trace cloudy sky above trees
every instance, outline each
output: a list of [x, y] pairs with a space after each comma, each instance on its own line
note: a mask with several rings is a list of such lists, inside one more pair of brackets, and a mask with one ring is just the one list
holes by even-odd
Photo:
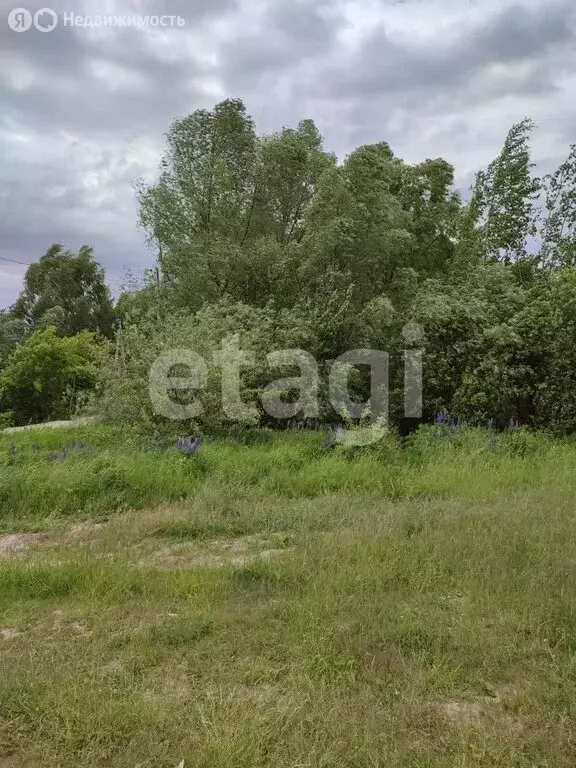
[[[260, 132], [270, 132], [312, 116], [325, 138], [326, 148], [343, 157], [357, 145], [386, 139], [398, 156], [412, 162], [440, 156], [455, 164], [459, 188], [467, 189], [475, 171], [497, 155], [510, 124], [528, 115], [537, 122], [532, 151], [540, 174], [555, 168], [576, 140], [575, 0], [150, 0], [46, 0], [39, 3], [0, 1], [0, 258], [26, 262], [37, 260], [54, 241], [73, 249], [89, 243], [117, 291], [128, 269], [136, 273], [155, 259], [138, 228], [134, 184], [139, 177], [153, 180], [163, 147], [163, 135], [172, 120], [230, 96], [243, 98]], [[70, 28], [60, 24], [51, 33], [10, 31], [7, 14], [17, 4], [33, 12], [46, 4], [60, 14], [178, 14], [186, 23], [182, 28]], [[18, 293], [26, 267], [0, 259], [0, 307], [10, 304]]]

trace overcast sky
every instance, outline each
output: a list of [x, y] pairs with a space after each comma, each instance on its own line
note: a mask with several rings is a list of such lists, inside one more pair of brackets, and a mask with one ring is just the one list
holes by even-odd
[[[538, 123], [532, 149], [539, 173], [550, 170], [563, 160], [576, 136], [576, 64], [574, 0], [213, 0], [49, 0], [37, 3], [0, 0], [0, 251], [0, 258], [26, 262], [37, 260], [54, 241], [73, 249], [89, 243], [117, 291], [127, 268], [136, 271], [154, 261], [137, 226], [134, 182], [139, 176], [153, 180], [163, 146], [163, 135], [172, 120], [228, 97], [242, 97], [262, 132], [269, 132], [311, 116], [324, 134], [326, 147], [342, 157], [357, 145], [386, 139], [398, 156], [412, 162], [440, 156], [455, 164], [459, 187], [467, 188], [474, 172], [495, 157], [510, 125], [528, 115]], [[177, 14], [186, 22], [182, 28], [73, 28], [59, 25], [47, 34], [33, 28], [19, 33], [8, 28], [7, 17], [17, 3], [33, 13], [45, 4], [60, 14]], [[0, 260], [0, 307], [12, 303], [19, 290], [26, 267]]]

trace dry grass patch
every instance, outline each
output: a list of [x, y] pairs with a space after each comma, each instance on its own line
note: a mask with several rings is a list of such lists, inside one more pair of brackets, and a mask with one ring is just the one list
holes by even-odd
[[27, 550], [33, 546], [41, 544], [46, 539], [42, 534], [22, 533], [13, 533], [9, 534], [0, 534], [0, 558], [13, 556]]

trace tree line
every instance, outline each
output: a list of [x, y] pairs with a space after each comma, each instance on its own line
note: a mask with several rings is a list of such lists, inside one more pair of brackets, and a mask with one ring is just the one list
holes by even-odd
[[[243, 347], [254, 351], [260, 363], [245, 373], [241, 382], [247, 397], [262, 390], [271, 379], [263, 360], [272, 349], [300, 347], [327, 364], [348, 349], [377, 348], [390, 353], [390, 417], [397, 425], [403, 416], [403, 351], [412, 343], [423, 349], [424, 420], [443, 410], [473, 423], [514, 422], [567, 434], [576, 428], [576, 405], [572, 394], [576, 380], [576, 144], [556, 172], [536, 178], [529, 148], [534, 125], [528, 118], [511, 127], [498, 156], [477, 177], [466, 199], [454, 189], [454, 168], [441, 158], [410, 164], [397, 157], [385, 141], [359, 147], [341, 162], [327, 149], [312, 119], [262, 137], [241, 100], [227, 99], [210, 110], [199, 110], [171, 124], [156, 183], [137, 185], [141, 224], [157, 254], [157, 267], [113, 304], [101, 269], [87, 246], [74, 255], [56, 244], [27, 271], [24, 288], [16, 304], [0, 316], [0, 411], [17, 424], [58, 416], [89, 404], [111, 419], [155, 428], [162, 422], [152, 412], [147, 389], [150, 364], [164, 348], [192, 348], [209, 358], [226, 334], [239, 333]], [[202, 426], [219, 424], [217, 377], [209, 372]], [[368, 394], [367, 372], [358, 369], [350, 385], [360, 400]], [[422, 326], [423, 337], [410, 342], [402, 332], [408, 322]], [[326, 397], [320, 420], [335, 421]]]

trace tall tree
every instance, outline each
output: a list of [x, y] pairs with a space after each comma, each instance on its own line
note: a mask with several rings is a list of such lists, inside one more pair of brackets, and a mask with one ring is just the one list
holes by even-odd
[[168, 147], [161, 163], [161, 174], [157, 184], [151, 186], [139, 185], [140, 222], [153, 242], [160, 246], [161, 251], [180, 250], [211, 234], [226, 237], [235, 242], [240, 242], [248, 225], [255, 191], [256, 153], [257, 140], [252, 118], [248, 116], [241, 100], [229, 99], [218, 104], [212, 111], [198, 110], [183, 119], [174, 121], [167, 134]]
[[[199, 111], [172, 126], [159, 183], [140, 190], [142, 224], [160, 248], [160, 272], [138, 295], [125, 296], [120, 304], [129, 318], [125, 326], [125, 371], [110, 389], [108, 402], [120, 418], [139, 417], [151, 359], [163, 346], [180, 346], [185, 339], [210, 357], [226, 333], [242, 328], [249, 347], [260, 356], [257, 372], [243, 377], [247, 392], [258, 393], [266, 385], [265, 353], [272, 348], [300, 347], [320, 360], [332, 360], [348, 349], [370, 347], [390, 352], [390, 405], [393, 419], [403, 414], [404, 361], [407, 344], [423, 346], [424, 416], [444, 408], [481, 424], [491, 417], [503, 426], [510, 417], [560, 430], [576, 428], [572, 383], [576, 346], [570, 341], [574, 323], [574, 277], [570, 268], [576, 256], [576, 147], [558, 171], [543, 180], [546, 215], [540, 222], [543, 244], [540, 262], [533, 237], [540, 182], [532, 174], [529, 146], [532, 122], [527, 119], [513, 126], [498, 157], [478, 174], [470, 202], [463, 206], [453, 188], [454, 168], [440, 157], [412, 165], [398, 159], [385, 141], [357, 148], [341, 164], [324, 150], [321, 137], [311, 120], [269, 136], [258, 137], [241, 101], [228, 100], [209, 111]], [[62, 316], [57, 306], [43, 316], [44, 323], [58, 327]], [[214, 423], [218, 394], [211, 378], [211, 410], [206, 423]], [[423, 327], [417, 342], [405, 335], [407, 323]], [[354, 384], [366, 395], [365, 378]]]
[[262, 304], [270, 298], [270, 293], [284, 297], [286, 264], [294, 255], [280, 251], [300, 239], [304, 231], [307, 211], [323, 170], [336, 162], [335, 158], [323, 151], [321, 138], [312, 120], [301, 121], [296, 129], [286, 128], [277, 134], [259, 139], [256, 135], [253, 121], [240, 100], [225, 100], [211, 111], [200, 110], [173, 124], [168, 134], [168, 149], [162, 162], [160, 179], [156, 185], [139, 187], [140, 219], [151, 240], [159, 246], [162, 277], [173, 289], [175, 300], [180, 306], [197, 309], [206, 301], [218, 301], [227, 294], [236, 300]]
[[2, 310], [0, 313], [0, 369], [3, 368], [9, 356], [19, 345], [23, 343], [28, 333], [28, 326], [24, 319], [13, 317], [9, 310]]
[[268, 217], [265, 227], [267, 233], [273, 234], [280, 243], [284, 244], [294, 238], [298, 239], [304, 234], [308, 209], [316, 193], [319, 180], [325, 170], [335, 165], [336, 160], [334, 156], [325, 152], [322, 145], [322, 138], [312, 120], [301, 120], [296, 129], [284, 128], [280, 133], [264, 138], [261, 144], [261, 176], [265, 210]]
[[530, 160], [529, 141], [534, 124], [532, 120], [525, 119], [510, 128], [501, 152], [485, 171], [480, 171], [477, 175], [469, 210], [476, 218], [475, 224], [480, 232], [475, 244], [479, 251], [478, 255], [481, 260], [500, 260], [507, 264], [527, 256], [527, 238], [536, 233], [533, 225], [535, 204], [540, 188], [540, 179], [532, 177], [531, 170], [534, 165]]
[[38, 262], [31, 265], [26, 272], [23, 290], [11, 311], [13, 317], [27, 320], [33, 328], [55, 327], [61, 335], [73, 335], [84, 330], [98, 332], [107, 337], [112, 337], [114, 314], [109, 291], [102, 268], [94, 261], [91, 247], [82, 246], [77, 255], [58, 244], [54, 244]]
[[459, 194], [453, 190], [454, 170], [450, 164], [441, 158], [429, 159], [415, 165], [404, 165], [399, 195], [404, 210], [410, 212], [412, 219], [411, 230], [414, 235], [413, 266], [420, 271], [432, 276], [445, 268], [453, 260], [457, 218], [461, 207]]
[[576, 265], [576, 144], [572, 144], [568, 157], [553, 174], [546, 175], [543, 182], [545, 213], [541, 234], [542, 245], [541, 259], [544, 266], [554, 268]]
[[303, 245], [308, 252], [306, 266], [308, 280], [321, 281], [325, 272], [339, 273], [343, 281], [354, 284], [354, 304], [362, 303], [390, 289], [398, 268], [409, 267], [414, 239], [410, 231], [411, 213], [403, 210], [398, 194], [402, 173], [401, 166], [386, 143], [382, 142], [357, 148], [346, 160], [342, 167], [328, 170], [321, 180], [318, 193], [311, 208], [310, 219]]

